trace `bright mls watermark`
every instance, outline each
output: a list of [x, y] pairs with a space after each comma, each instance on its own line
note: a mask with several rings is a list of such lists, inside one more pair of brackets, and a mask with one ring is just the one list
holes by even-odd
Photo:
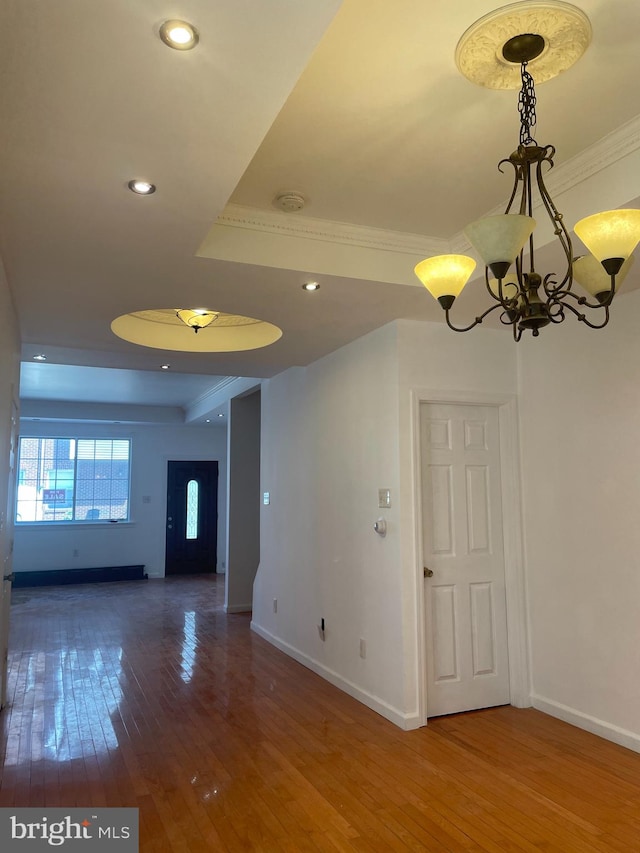
[[68, 808], [0, 808], [0, 850], [9, 853], [38, 853], [55, 849], [80, 853], [90, 853], [95, 850], [104, 853], [139, 853], [138, 829], [139, 821], [138, 808]]

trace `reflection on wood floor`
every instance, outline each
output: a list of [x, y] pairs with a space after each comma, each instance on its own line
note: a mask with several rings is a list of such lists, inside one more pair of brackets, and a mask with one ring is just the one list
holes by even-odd
[[268, 645], [250, 631], [247, 615], [225, 615], [221, 606], [223, 577], [200, 576], [143, 582], [16, 590], [12, 610], [8, 706], [1, 716], [4, 759], [0, 792], [0, 806], [132, 806], [140, 808], [141, 851], [292, 851], [551, 851], [579, 853], [640, 850], [640, 756], [531, 710], [502, 708], [443, 718], [418, 731], [405, 733]]

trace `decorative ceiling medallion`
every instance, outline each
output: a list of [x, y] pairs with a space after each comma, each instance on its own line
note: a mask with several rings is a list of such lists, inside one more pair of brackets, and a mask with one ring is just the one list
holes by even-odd
[[200, 329], [197, 335], [177, 315], [178, 308], [166, 308], [139, 311], [120, 316], [111, 323], [111, 328], [114, 334], [123, 339], [138, 345], [165, 350], [189, 352], [231, 352], [258, 349], [276, 342], [282, 335], [282, 330], [269, 322], [243, 316], [215, 312], [219, 316], [209, 325]]
[[551, 79], [571, 67], [583, 54], [591, 42], [592, 32], [590, 21], [584, 12], [571, 4], [557, 0], [542, 2], [535, 0], [526, 0], [505, 6], [479, 19], [463, 34], [456, 47], [455, 60], [460, 72], [472, 82], [485, 87], [495, 89], [517, 89], [521, 86], [520, 63], [507, 61], [503, 55], [503, 47], [510, 39], [527, 33], [543, 37], [544, 45], [540, 54], [528, 63], [528, 69], [537, 84]]

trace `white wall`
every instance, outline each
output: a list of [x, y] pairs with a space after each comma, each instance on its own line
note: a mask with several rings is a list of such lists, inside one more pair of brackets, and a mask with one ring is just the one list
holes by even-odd
[[15, 472], [10, 465], [15, 458], [11, 448], [12, 420], [16, 422], [14, 437], [17, 432], [20, 345], [17, 319], [11, 294], [7, 283], [3, 265], [0, 259], [0, 573], [0, 706], [5, 704], [11, 586], [10, 582], [3, 582], [2, 578], [10, 574], [12, 567], [11, 545], [13, 537], [13, 524], [12, 499], [15, 482]]
[[[254, 588], [254, 628], [272, 641], [401, 726], [419, 725], [418, 620], [417, 595], [421, 595], [416, 564], [411, 393], [414, 388], [515, 393], [517, 377], [511, 342], [503, 333], [481, 329], [470, 336], [457, 336], [439, 324], [399, 322], [372, 333], [304, 369], [291, 370], [263, 384], [262, 491], [271, 491], [271, 505], [262, 509], [261, 561]], [[392, 508], [378, 509], [378, 489], [391, 489]], [[372, 529], [380, 514], [388, 520], [388, 535], [382, 540]], [[326, 619], [326, 641], [321, 642], [316, 628], [322, 617]], [[359, 658], [359, 638], [366, 641], [367, 659]], [[278, 598], [278, 613], [273, 612], [272, 599]]]
[[[304, 369], [292, 369], [262, 384], [262, 491], [270, 491], [271, 505], [261, 507], [261, 561], [254, 586], [253, 627], [284, 650], [402, 725], [404, 717], [402, 657], [402, 585], [398, 529], [399, 505], [388, 512], [389, 532], [383, 540], [372, 529], [378, 514], [378, 488], [390, 488], [393, 496], [398, 495], [398, 421], [396, 331], [392, 324], [367, 336]], [[367, 659], [359, 657], [360, 638], [366, 641]], [[320, 639], [317, 625], [325, 618], [325, 642]], [[277, 613], [273, 613], [273, 598], [278, 600]]]
[[[164, 577], [167, 460], [217, 460], [219, 465], [218, 508], [218, 545], [217, 568], [220, 572], [226, 562], [226, 427], [217, 425], [197, 426], [158, 426], [63, 423], [22, 421], [21, 436], [52, 436], [117, 437], [132, 438], [130, 512], [131, 524], [114, 524], [37, 526], [27, 525], [17, 527], [15, 533], [14, 570], [25, 571], [144, 564], [150, 577]], [[151, 498], [149, 503], [142, 502], [145, 496]]]
[[20, 343], [18, 333], [18, 324], [11, 293], [7, 283], [3, 265], [0, 259], [0, 450], [0, 569], [9, 564], [10, 546], [13, 530], [13, 512], [7, 508], [8, 495], [13, 493], [13, 485], [9, 481], [11, 419], [19, 415], [18, 407], [19, 379], [19, 361]]
[[534, 705], [640, 750], [640, 511], [640, 291], [622, 295], [613, 307], [610, 326], [595, 332], [568, 319], [561, 327], [542, 330], [540, 338], [521, 342], [521, 443], [523, 455], [528, 579], [531, 618]]
[[228, 441], [228, 535], [227, 544], [228, 560], [225, 591], [225, 612], [244, 612], [252, 610], [253, 584], [260, 559], [260, 439], [261, 399], [260, 390], [246, 396], [230, 400], [227, 437]]

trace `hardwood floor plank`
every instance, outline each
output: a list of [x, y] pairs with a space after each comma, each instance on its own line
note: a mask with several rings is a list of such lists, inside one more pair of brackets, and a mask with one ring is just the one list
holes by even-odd
[[253, 851], [264, 853], [388, 853], [392, 851], [427, 851], [431, 853], [504, 853], [510, 851], [557, 853], [634, 853], [640, 846], [640, 756], [538, 712], [505, 707], [435, 719], [424, 729], [405, 733], [252, 634], [247, 614], [225, 615], [222, 606], [223, 577], [197, 576], [154, 581], [16, 590], [13, 597], [7, 705], [0, 716], [3, 756], [0, 780], [0, 806], [131, 806], [139, 808], [141, 853], [191, 853]]

